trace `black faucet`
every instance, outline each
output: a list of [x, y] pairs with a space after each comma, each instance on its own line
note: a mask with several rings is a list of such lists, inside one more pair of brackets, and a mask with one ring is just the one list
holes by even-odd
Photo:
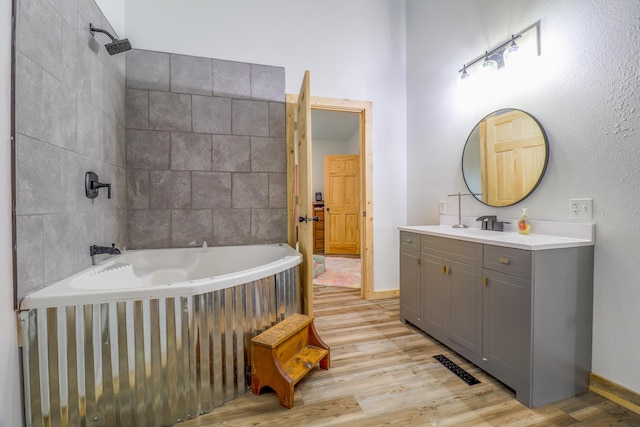
[[90, 256], [93, 257], [94, 255], [103, 254], [107, 254], [114, 255], [121, 254], [120, 250], [115, 247], [115, 243], [113, 243], [111, 247], [108, 247], [93, 245], [90, 246]]
[[481, 228], [483, 230], [504, 231], [504, 224], [509, 224], [509, 222], [498, 221], [497, 216], [493, 215], [489, 215], [485, 216], [477, 217], [476, 221], [482, 221]]

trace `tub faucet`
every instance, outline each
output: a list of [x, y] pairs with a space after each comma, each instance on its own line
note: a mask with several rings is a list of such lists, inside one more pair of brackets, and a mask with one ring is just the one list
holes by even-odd
[[91, 245], [90, 248], [90, 255], [92, 259], [92, 264], [96, 265], [95, 264], [95, 260], [94, 256], [96, 255], [103, 254], [116, 255], [121, 254], [120, 250], [115, 247], [115, 242], [114, 244], [113, 242], [111, 247], [100, 246], [96, 245]]
[[121, 254], [120, 250], [115, 247], [115, 243], [113, 243], [111, 247], [107, 247], [94, 245], [90, 246], [90, 255], [93, 256], [99, 254], [107, 254], [114, 255]]

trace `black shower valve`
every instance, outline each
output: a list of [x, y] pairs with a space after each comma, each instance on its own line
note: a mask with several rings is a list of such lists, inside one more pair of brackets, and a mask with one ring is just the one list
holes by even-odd
[[108, 192], [108, 198], [111, 198], [111, 183], [103, 183], [99, 182], [98, 177], [96, 173], [90, 171], [85, 174], [85, 193], [87, 198], [94, 199], [98, 197], [99, 191], [98, 193], [99, 188], [107, 188]]

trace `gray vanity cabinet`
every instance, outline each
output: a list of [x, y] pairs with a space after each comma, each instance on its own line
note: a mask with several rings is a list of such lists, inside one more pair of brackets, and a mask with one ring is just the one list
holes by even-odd
[[481, 328], [482, 318], [482, 290], [479, 284], [482, 269], [478, 266], [482, 258], [482, 245], [479, 244], [421, 235], [420, 306], [419, 320], [416, 325], [438, 340], [455, 343], [454, 347], [461, 346], [469, 351], [480, 353], [482, 342]]
[[586, 391], [591, 364], [591, 345], [593, 262], [593, 246], [585, 246], [538, 250], [526, 250], [424, 234], [416, 241], [418, 234], [401, 231], [401, 238], [411, 235], [411, 248], [401, 242], [400, 282], [401, 320], [408, 321], [443, 343], [514, 390], [519, 401], [529, 407], [541, 406]]
[[483, 332], [482, 359], [479, 366], [515, 390], [518, 400], [530, 407], [531, 394], [529, 377], [531, 370], [531, 351], [532, 347], [531, 336], [532, 313], [531, 308], [531, 281], [490, 270], [483, 270]]
[[422, 286], [421, 314], [422, 323], [425, 327], [424, 331], [441, 341], [452, 342], [474, 353], [481, 351], [482, 339], [481, 321], [482, 299], [480, 283], [481, 270], [478, 266], [482, 258], [482, 245], [475, 243], [423, 235], [421, 241], [422, 265], [421, 276]]
[[445, 273], [442, 257], [421, 253], [421, 271], [420, 280], [421, 293], [420, 306], [420, 323], [416, 325], [433, 337], [441, 341], [444, 339], [444, 297], [443, 293], [445, 284]]
[[526, 388], [527, 378], [530, 366], [531, 354], [532, 288], [531, 277], [532, 272], [533, 252], [484, 244], [483, 266], [484, 266], [482, 281], [483, 287], [483, 338], [482, 359], [484, 369], [497, 376], [510, 378], [510, 384], [522, 384], [518, 389]]
[[446, 284], [445, 293], [445, 334], [447, 338], [475, 354], [480, 354], [482, 350], [482, 289], [479, 285], [481, 278], [481, 269], [475, 266], [457, 262], [450, 262], [448, 268], [450, 281]]
[[420, 326], [420, 302], [421, 298], [420, 281], [420, 237], [418, 234], [406, 232], [400, 232], [400, 280], [402, 292], [400, 294], [400, 316], [403, 321], [407, 321], [417, 326]]

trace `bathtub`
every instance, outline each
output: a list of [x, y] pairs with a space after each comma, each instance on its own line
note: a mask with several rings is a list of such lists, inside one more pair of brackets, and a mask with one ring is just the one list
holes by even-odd
[[26, 296], [20, 303], [20, 332], [23, 366], [25, 417], [29, 426], [101, 425], [110, 426], [168, 425], [203, 414], [246, 391], [250, 385], [250, 339], [299, 309], [297, 265], [301, 262], [302, 256], [286, 244], [129, 251]]

